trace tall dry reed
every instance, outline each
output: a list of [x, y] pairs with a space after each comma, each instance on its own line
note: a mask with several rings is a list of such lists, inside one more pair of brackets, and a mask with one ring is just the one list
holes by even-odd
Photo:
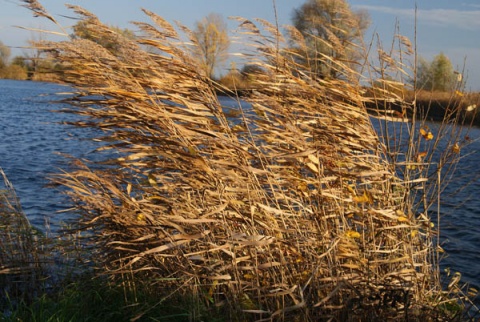
[[[435, 316], [439, 291], [436, 240], [438, 233], [427, 216], [416, 212], [412, 186], [423, 186], [433, 178], [423, 175], [398, 174], [399, 161], [392, 160], [393, 149], [378, 136], [367, 113], [358, 72], [344, 62], [322, 56], [341, 76], [337, 79], [318, 78], [307, 65], [319, 61], [297, 60], [292, 46], [299, 48], [307, 46], [300, 34], [290, 27], [288, 44], [275, 26], [263, 20], [251, 21], [239, 18], [240, 36], [248, 49], [240, 57], [264, 70], [263, 76], [255, 79], [255, 91], [242, 102], [239, 97], [234, 119], [225, 112], [218, 95], [224, 89], [202, 75], [198, 62], [187, 46], [196, 46], [191, 30], [179, 24], [175, 27], [153, 12], [143, 10], [152, 23], [134, 22], [141, 31], [135, 39], [127, 39], [99, 21], [94, 15], [77, 6], [69, 6], [84, 22], [91, 34], [116, 44], [114, 51], [90, 40], [70, 38], [62, 42], [41, 42], [36, 45], [64, 66], [62, 79], [78, 91], [65, 100], [71, 112], [84, 116], [76, 126], [101, 129], [105, 136], [94, 139], [102, 143], [98, 153], [103, 160], [93, 164], [77, 161], [76, 168], [57, 177], [56, 182], [65, 185], [79, 215], [78, 228], [85, 231], [94, 246], [96, 267], [131, 288], [140, 287], [142, 279], [168, 296], [184, 294], [224, 311], [228, 319], [290, 319], [294, 316], [301, 320], [401, 320], [408, 317]], [[403, 165], [414, 167], [408, 156]]]

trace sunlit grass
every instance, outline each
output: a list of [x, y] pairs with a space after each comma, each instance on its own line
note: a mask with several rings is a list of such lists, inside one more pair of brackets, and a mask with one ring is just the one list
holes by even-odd
[[[134, 23], [141, 32], [135, 40], [123, 37], [81, 8], [72, 7], [94, 35], [116, 42], [115, 51], [85, 39], [68, 39], [64, 42], [43, 42], [36, 44], [64, 66], [61, 77], [77, 91], [65, 101], [73, 112], [90, 118], [74, 124], [80, 127], [97, 127], [106, 135], [95, 139], [103, 143], [103, 163], [74, 162], [74, 169], [54, 177], [54, 181], [65, 186], [79, 218], [73, 228], [88, 250], [83, 257], [95, 270], [95, 276], [65, 284], [56, 294], [40, 296], [26, 314], [45, 314], [37, 319], [77, 319], [73, 312], [82, 311], [105, 320], [149, 314], [171, 299], [189, 299], [185, 308], [158, 315], [201, 320], [202, 312], [221, 314], [227, 319], [372, 320], [393, 320], [430, 318], [460, 319], [471, 299], [453, 278], [448, 289], [442, 289], [439, 268], [439, 221], [432, 214], [439, 212], [442, 184], [447, 181], [459, 158], [454, 144], [465, 144], [458, 140], [458, 128], [448, 118], [434, 134], [425, 125], [425, 119], [417, 118], [417, 105], [390, 87], [403, 84], [402, 80], [391, 81], [392, 68], [398, 72], [404, 65], [393, 66], [395, 53], [383, 53], [379, 60], [390, 63], [372, 71], [372, 83], [383, 85], [381, 99], [398, 104], [412, 115], [406, 146], [391, 142], [391, 122], [375, 132], [365, 105], [366, 101], [379, 103], [378, 97], [365, 97], [358, 72], [331, 57], [325, 57], [341, 77], [337, 79], [319, 78], [308, 65], [319, 62], [295, 60], [296, 53], [273, 25], [261, 19], [255, 22], [239, 19], [248, 53], [238, 54], [247, 63], [262, 67], [263, 76], [251, 80], [255, 90], [244, 98], [251, 110], [238, 100], [235, 125], [225, 113], [216, 94], [225, 89], [203, 75], [185, 40], [191, 32], [183, 26], [173, 26], [152, 12], [144, 11], [152, 23]], [[446, 137], [453, 147], [438, 155], [440, 141]], [[27, 3], [48, 19], [48, 13], [33, 0]], [[305, 46], [304, 39], [298, 37], [287, 42]]]

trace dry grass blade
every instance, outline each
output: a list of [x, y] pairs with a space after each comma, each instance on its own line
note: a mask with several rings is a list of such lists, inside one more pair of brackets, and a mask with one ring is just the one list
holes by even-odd
[[48, 19], [58, 25], [58, 23], [46, 10], [38, 1], [34, 0], [22, 0], [20, 1], [26, 4], [22, 5], [24, 7], [29, 9], [33, 12], [35, 17], [43, 17]]
[[98, 18], [95, 15], [81, 7], [76, 5], [71, 5], [67, 4], [66, 7], [70, 9], [76, 13], [77, 14], [81, 16], [85, 19], [92, 20], [96, 20], [94, 21], [98, 22]]
[[178, 38], [178, 34], [174, 28], [173, 26], [160, 16], [159, 16], [152, 12], [148, 10], [144, 9], [142, 9], [145, 14], [148, 15], [160, 30], [160, 32], [166, 36], [167, 37], [174, 38], [174, 39]]

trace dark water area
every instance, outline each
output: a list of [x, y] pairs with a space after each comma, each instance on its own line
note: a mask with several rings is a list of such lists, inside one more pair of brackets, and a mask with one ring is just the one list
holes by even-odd
[[47, 221], [56, 226], [62, 220], [56, 212], [68, 208], [66, 197], [58, 191], [47, 187], [49, 183], [48, 177], [62, 169], [68, 168], [68, 160], [60, 154], [70, 155], [80, 158], [87, 156], [97, 147], [84, 138], [93, 134], [84, 130], [61, 124], [60, 122], [73, 120], [79, 116], [52, 112], [63, 107], [59, 104], [50, 103], [54, 100], [59, 100], [59, 96], [53, 94], [71, 90], [67, 87], [48, 83], [4, 80], [0, 80], [0, 165], [15, 188], [23, 209], [32, 224], [42, 229]]
[[[48, 177], [62, 169], [68, 169], [68, 160], [58, 153], [71, 155], [78, 158], [91, 157], [93, 152], [98, 146], [86, 139], [95, 134], [92, 130], [75, 128], [58, 123], [78, 119], [75, 115], [51, 112], [62, 108], [62, 104], [54, 104], [50, 102], [59, 98], [55, 93], [69, 91], [68, 87], [52, 84], [20, 81], [0, 80], [0, 165], [16, 189], [24, 210], [33, 225], [43, 230], [46, 220], [51, 222], [53, 227], [69, 219], [69, 213], [57, 213], [69, 208], [68, 199], [57, 189], [48, 188]], [[480, 157], [480, 128], [473, 128], [468, 134], [472, 141], [471, 145], [461, 151], [462, 159], [459, 167], [455, 173], [455, 179], [443, 193], [441, 227], [442, 244], [447, 254], [441, 265], [462, 273], [463, 280], [479, 288], [480, 284]], [[224, 98], [221, 102], [234, 108], [238, 103]], [[437, 126], [433, 123], [429, 125], [433, 132]]]

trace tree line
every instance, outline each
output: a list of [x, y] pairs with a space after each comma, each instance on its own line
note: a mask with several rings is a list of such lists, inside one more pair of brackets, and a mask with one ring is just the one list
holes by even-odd
[[[31, 50], [27, 51], [22, 55], [18, 55], [10, 59], [11, 53], [11, 49], [0, 40], [0, 79], [26, 80], [45, 81], [50, 81], [55, 82], [60, 81], [54, 73], [63, 67], [51, 59], [46, 59], [44, 53], [38, 50]], [[32, 43], [36, 40], [31, 39], [28, 43]]]
[[[356, 11], [351, 8], [346, 0], [308, 0], [299, 7], [294, 9], [292, 15], [292, 24], [295, 28], [288, 31], [288, 36], [293, 40], [301, 36], [305, 46], [288, 48], [294, 56], [294, 61], [315, 77], [324, 78], [342, 78], [342, 71], [332, 61], [341, 61], [349, 68], [358, 69], [362, 66], [364, 58], [362, 50], [363, 37], [371, 22], [367, 11]], [[249, 80], [262, 73], [261, 69], [253, 65], [247, 65], [239, 69], [233, 61], [226, 75], [217, 76], [220, 69], [227, 60], [231, 43], [226, 23], [222, 16], [216, 13], [212, 13], [195, 23], [190, 39], [194, 44], [190, 49], [193, 57], [197, 59], [205, 76], [219, 81], [229, 87], [248, 87]], [[10, 49], [0, 41], [0, 78], [42, 80], [55, 80], [48, 71], [64, 68], [50, 59], [44, 59], [43, 53], [37, 50], [10, 59]], [[458, 78], [448, 57], [441, 52], [431, 61], [420, 59], [416, 71], [416, 77], [412, 77], [412, 83], [425, 90], [446, 91], [453, 89]], [[88, 21], [81, 21], [72, 27], [72, 37], [92, 40], [114, 53], [117, 45], [109, 40], [92, 37]], [[114, 31], [128, 38], [135, 39], [135, 35], [131, 30], [110, 26]], [[291, 40], [290, 44], [298, 43]]]

